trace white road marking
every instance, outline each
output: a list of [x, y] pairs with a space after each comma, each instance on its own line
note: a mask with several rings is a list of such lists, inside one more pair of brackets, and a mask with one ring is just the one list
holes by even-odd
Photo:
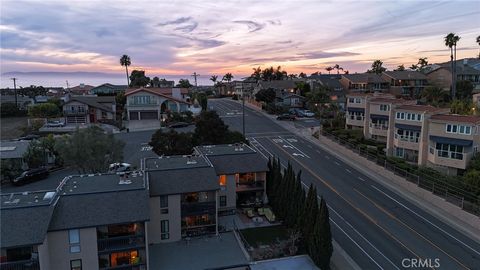
[[324, 156], [326, 159], [330, 159], [330, 157], [326, 155]]
[[412, 210], [408, 207], [398, 201], [387, 194], [376, 187], [372, 185], [370, 186], [373, 188], [401, 206], [417, 216], [423, 220], [439, 230], [457, 241], [477, 254], [480, 255], [480, 252], [474, 249], [467, 244], [463, 242], [444, 230], [439, 227], [430, 221], [419, 214]]
[[296, 153], [291, 154], [294, 156], [307, 157], [305, 155]]
[[340, 163], [339, 163], [335, 161], [334, 163], [339, 166], [340, 166]]
[[283, 139], [272, 139], [272, 141], [276, 142], [274, 143], [279, 143], [283, 142]]
[[298, 142], [298, 140], [296, 139], [290, 138], [285, 139], [289, 142]]
[[150, 151], [154, 148], [151, 146], [143, 146], [142, 148], [141, 146], [141, 151]]
[[348, 173], [352, 173], [349, 169], [345, 169]]
[[[286, 139], [286, 143], [290, 145], [296, 150], [304, 156], [308, 158], [310, 158], [307, 154], [302, 151], [290, 143], [289, 139]], [[283, 138], [279, 136], [280, 140], [281, 139]], [[296, 140], [295, 138], [294, 140]]]
[[284, 145], [281, 147], [285, 148], [289, 148], [293, 149], [293, 147], [289, 145]]
[[363, 182], [365, 182], [365, 179], [361, 178], [363, 177], [359, 177], [357, 178]]

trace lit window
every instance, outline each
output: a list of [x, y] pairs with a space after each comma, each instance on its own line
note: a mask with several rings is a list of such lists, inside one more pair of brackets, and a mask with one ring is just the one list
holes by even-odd
[[75, 260], [71, 260], [70, 262], [71, 270], [82, 270], [82, 261], [79, 259]]
[[219, 183], [221, 186], [225, 186], [226, 184], [226, 175], [220, 175], [219, 179]]

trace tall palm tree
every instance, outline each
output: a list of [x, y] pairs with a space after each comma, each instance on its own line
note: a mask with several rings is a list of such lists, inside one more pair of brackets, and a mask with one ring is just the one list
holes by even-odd
[[[480, 47], [480, 34], [478, 37], [477, 35], [476, 41], [479, 45]], [[479, 53], [479, 59], [480, 57], [480, 51]]]
[[337, 64], [333, 66], [334, 67], [332, 68], [337, 70], [337, 74], [339, 74], [339, 71], [344, 69]]
[[325, 70], [327, 70], [330, 76], [330, 72], [335, 68], [331, 67], [326, 67]]
[[460, 39], [460, 37], [456, 35], [455, 34], [453, 38], [454, 52], [454, 80], [455, 78], [454, 85], [453, 84], [455, 93], [456, 93], [457, 88], [456, 84], [457, 76], [457, 70], [456, 53], [457, 43]]
[[455, 34], [453, 33], [449, 33], [444, 39], [445, 43], [445, 47], [446, 46], [450, 48], [451, 56], [450, 54], [451, 64], [452, 84], [451, 86], [452, 92], [451, 94], [453, 99], [455, 99], [455, 83], [454, 64], [454, 56], [453, 49], [455, 45]]
[[129, 83], [128, 66], [132, 65], [131, 64], [131, 61], [129, 56], [128, 55], [124, 55], [120, 58], [120, 62], [121, 66], [125, 66], [126, 72], [127, 81], [127, 85], [128, 87], [130, 83]]
[[210, 78], [210, 80], [214, 83], [214, 87], [218, 78], [218, 76], [216, 75], [212, 75]]
[[224, 80], [228, 82], [230, 82], [233, 78], [234, 76], [230, 73], [226, 73], [223, 78], [222, 80]]

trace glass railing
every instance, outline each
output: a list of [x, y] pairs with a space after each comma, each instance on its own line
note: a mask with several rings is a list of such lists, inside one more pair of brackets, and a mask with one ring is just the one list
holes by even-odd
[[370, 123], [370, 127], [375, 129], [384, 130], [388, 130], [388, 126], [387, 126], [383, 124], [376, 124]]
[[108, 251], [121, 249], [134, 247], [138, 247], [145, 246], [145, 237], [143, 234], [141, 235], [123, 236], [103, 239], [99, 239], [98, 242], [98, 252]]
[[403, 135], [395, 134], [395, 139], [402, 141], [418, 143], [419, 141], [419, 137], [411, 136], [407, 136]]
[[28, 260], [24, 260], [11, 262], [6, 262], [0, 263], [0, 269], [3, 270], [40, 270], [40, 267], [38, 259], [32, 259]]
[[463, 160], [464, 158], [465, 153], [448, 151], [446, 150], [440, 150], [430, 147], [430, 154], [433, 154], [438, 157], [452, 159], [459, 160]]

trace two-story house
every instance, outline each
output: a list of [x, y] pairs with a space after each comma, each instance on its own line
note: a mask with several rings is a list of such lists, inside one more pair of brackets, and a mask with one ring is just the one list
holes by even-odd
[[472, 116], [445, 114], [438, 114], [430, 117], [428, 124], [429, 133], [428, 140], [428, 157], [426, 162], [427, 166], [433, 167], [446, 173], [455, 175], [460, 174], [466, 169], [471, 158], [478, 153], [480, 142], [480, 116]]
[[128, 176], [113, 174], [70, 176], [65, 178], [56, 190], [5, 194], [1, 195], [1, 252], [0, 269], [38, 269], [42, 270], [79, 269], [105, 270], [114, 269], [148, 269], [148, 232], [145, 225], [149, 218], [148, 190], [143, 175], [139, 172], [134, 172]]
[[414, 98], [420, 97], [423, 90], [427, 84], [427, 77], [423, 73], [416, 71], [412, 71], [406, 70], [404, 71], [387, 71], [383, 72], [381, 76], [385, 80], [390, 83], [390, 93], [396, 95], [408, 96]]
[[149, 243], [154, 244], [177, 241], [183, 238], [208, 234], [218, 234], [218, 205], [217, 198], [220, 187], [215, 170], [210, 162], [203, 156], [167, 156], [156, 158], [148, 158], [144, 160], [142, 165], [145, 171], [146, 178], [149, 183], [150, 193], [150, 221], [147, 228], [150, 232]]
[[389, 88], [389, 82], [383, 79], [382, 76], [374, 73], [357, 73], [353, 74], [342, 74], [341, 77], [340, 82], [344, 89], [346, 89], [349, 93], [356, 92], [386, 92]]
[[233, 212], [238, 207], [261, 205], [266, 201], [266, 195], [265, 191], [266, 185], [266, 173], [268, 168], [261, 155], [246, 144], [227, 144], [223, 145], [196, 146], [195, 151], [205, 156], [214, 167], [220, 187], [219, 194], [219, 211], [226, 214]]
[[[480, 91], [480, 65], [477, 59], [469, 59], [460, 59], [455, 62], [456, 67], [457, 81], [467, 80], [472, 82], [474, 87], [474, 91]], [[446, 90], [450, 90], [452, 82], [451, 66], [450, 62], [445, 62], [445, 63], [430, 65], [425, 71], [426, 76], [431, 84], [436, 85]]]
[[91, 90], [90, 88], [90, 94], [96, 95], [99, 94], [116, 94], [124, 92], [129, 87], [126, 85], [115, 85], [108, 83], [107, 83], [100, 85], [92, 88]]
[[65, 117], [67, 123], [84, 124], [91, 123], [95, 123], [104, 121], [108, 122], [115, 121], [116, 113], [116, 102], [114, 96], [71, 96], [66, 102], [63, 106], [63, 113]]

